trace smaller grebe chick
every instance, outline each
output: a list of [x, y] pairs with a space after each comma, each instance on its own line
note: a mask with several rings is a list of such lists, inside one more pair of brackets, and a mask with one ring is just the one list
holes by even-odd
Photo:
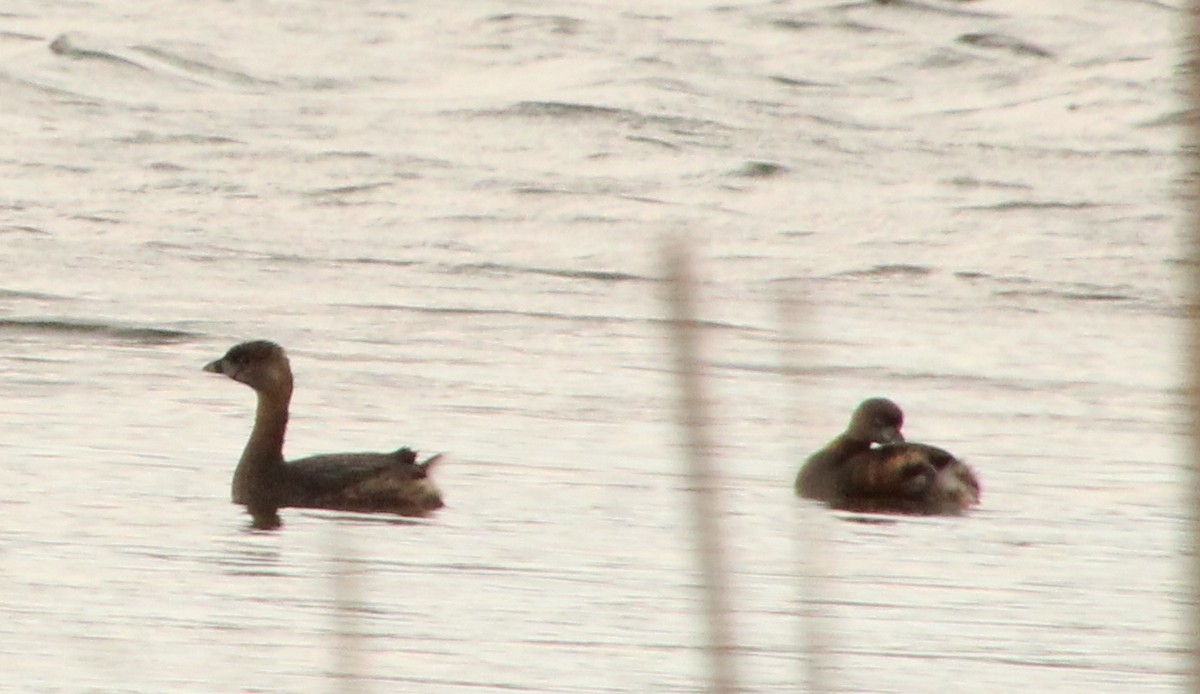
[[895, 403], [885, 398], [871, 398], [861, 403], [852, 415], [848, 429], [805, 461], [795, 481], [795, 490], [799, 496], [824, 502], [836, 509], [862, 512], [932, 515], [959, 515], [979, 503], [981, 490], [974, 472], [965, 464], [943, 449], [923, 444], [906, 442], [900, 431], [903, 424], [903, 413]]

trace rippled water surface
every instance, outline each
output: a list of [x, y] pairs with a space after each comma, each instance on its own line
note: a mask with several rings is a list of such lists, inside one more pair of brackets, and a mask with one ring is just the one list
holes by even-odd
[[[0, 689], [16, 692], [328, 692], [348, 667], [370, 692], [696, 692], [706, 687], [703, 629], [660, 281], [660, 239], [686, 235], [698, 260], [742, 676], [749, 692], [795, 691], [805, 679], [803, 610], [823, 613], [835, 689], [860, 692], [1157, 692], [1183, 687], [1183, 454], [1178, 422], [1179, 102], [1177, 33], [1185, 13], [1173, 2], [631, 2], [49, 3], [9, 0], [0, 11], [0, 391]], [[263, 336], [288, 346], [297, 380], [288, 453], [412, 447], [451, 454], [437, 474], [449, 506], [426, 522], [289, 509], [281, 532], [253, 533], [228, 497], [229, 477], [251, 422], [252, 392], [198, 369], [235, 342]], [[906, 407], [908, 437], [948, 447], [973, 463], [986, 485], [983, 507], [967, 518], [858, 523], [799, 505], [790, 488], [801, 458], [840, 431], [857, 401], [886, 394]], [[799, 385], [780, 375], [784, 338], [775, 304], [782, 294], [803, 295]], [[817, 589], [802, 581], [800, 526], [820, 538]], [[353, 609], [340, 620], [332, 607], [339, 589]]]

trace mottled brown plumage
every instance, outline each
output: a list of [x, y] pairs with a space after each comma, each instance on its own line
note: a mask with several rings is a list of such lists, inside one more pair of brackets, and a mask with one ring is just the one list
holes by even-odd
[[284, 461], [283, 447], [293, 383], [289, 362], [283, 349], [275, 343], [259, 340], [236, 345], [221, 358], [206, 365], [204, 371], [221, 374], [254, 388], [258, 399], [255, 424], [233, 477], [232, 500], [247, 507], [256, 527], [271, 528], [280, 526], [278, 508], [301, 507], [366, 512], [384, 512], [417, 517], [428, 515], [443, 505], [440, 492], [428, 475], [440, 454], [418, 464], [415, 452], [404, 447], [390, 453], [351, 453], [320, 455], [289, 462]]
[[883, 398], [872, 398], [861, 403], [854, 413], [847, 430], [809, 458], [799, 472], [795, 484], [796, 493], [803, 497], [825, 502], [834, 508], [862, 512], [934, 515], [961, 513], [980, 502], [980, 486], [972, 470], [945, 450], [924, 444], [906, 443], [900, 431], [903, 424], [903, 413], [895, 403]]

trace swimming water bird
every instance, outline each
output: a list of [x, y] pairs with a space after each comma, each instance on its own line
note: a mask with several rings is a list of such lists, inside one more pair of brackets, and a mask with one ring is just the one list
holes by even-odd
[[270, 341], [260, 340], [241, 343], [233, 347], [222, 357], [204, 366], [203, 371], [221, 374], [252, 387], [257, 393], [257, 408], [253, 429], [234, 474], [232, 485], [232, 501], [247, 507], [255, 527], [269, 529], [281, 526], [277, 510], [286, 507], [316, 508], [423, 517], [444, 506], [440, 492], [428, 475], [440, 454], [418, 463], [414, 451], [404, 447], [389, 453], [344, 453], [313, 456], [289, 462], [284, 461], [283, 445], [293, 387], [293, 378], [288, 358], [280, 346]]
[[795, 481], [796, 492], [799, 496], [824, 502], [837, 509], [861, 512], [936, 515], [960, 514], [979, 503], [981, 489], [975, 474], [968, 466], [943, 449], [923, 444], [905, 442], [900, 430], [903, 423], [903, 412], [895, 403], [885, 398], [871, 398], [861, 403], [852, 416], [847, 430], [810, 457], [801, 469]]

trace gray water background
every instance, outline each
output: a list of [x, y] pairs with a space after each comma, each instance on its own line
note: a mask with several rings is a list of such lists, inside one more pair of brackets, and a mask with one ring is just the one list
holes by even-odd
[[[698, 259], [729, 543], [742, 673], [751, 692], [796, 691], [805, 673], [799, 615], [813, 601], [829, 616], [832, 678], [842, 692], [1176, 692], [1184, 686], [1184, 449], [1179, 421], [1181, 48], [1182, 4], [1166, 2], [517, 2], [4, 2], [0, 22], [0, 690], [16, 692], [314, 692], [338, 687], [332, 555], [344, 554], [360, 588], [355, 619], [364, 689], [377, 692], [696, 692], [704, 688], [703, 632], [660, 282], [659, 239], [685, 234]], [[288, 445], [290, 455], [409, 446], [451, 454], [437, 475], [449, 506], [428, 523], [290, 510], [280, 533], [253, 533], [228, 497], [228, 481], [251, 421], [252, 393], [198, 369], [237, 341], [265, 336], [288, 346], [298, 381]], [[906, 407], [908, 437], [945, 446], [971, 461], [986, 485], [982, 508], [966, 518], [862, 524], [817, 511], [824, 591], [806, 594], [799, 576], [801, 510], [790, 484], [802, 458], [841, 429], [855, 403], [886, 394]], [[781, 376], [777, 298], [804, 295], [801, 388]]]

